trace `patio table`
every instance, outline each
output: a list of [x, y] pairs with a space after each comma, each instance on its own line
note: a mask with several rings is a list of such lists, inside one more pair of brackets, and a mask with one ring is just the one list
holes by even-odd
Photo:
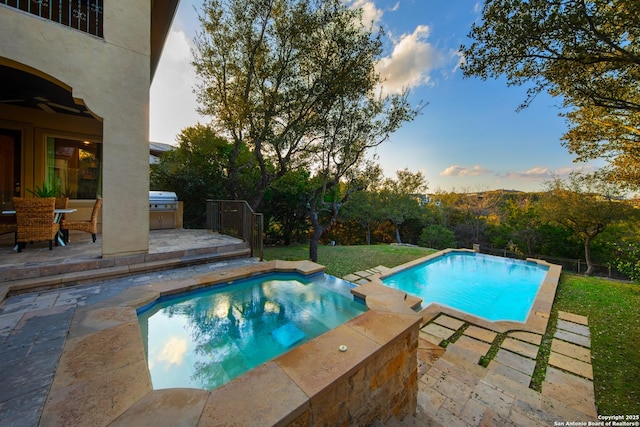
[[[74, 208], [63, 208], [59, 209], [54, 209], [54, 223], [60, 223], [62, 218], [63, 214], [76, 212], [78, 210]], [[58, 231], [57, 240], [60, 246], [65, 246], [64, 239], [62, 238], [61, 231]], [[15, 215], [17, 211], [13, 210], [3, 210], [2, 213], [4, 215]], [[18, 250], [18, 245], [14, 246], [14, 250]]]

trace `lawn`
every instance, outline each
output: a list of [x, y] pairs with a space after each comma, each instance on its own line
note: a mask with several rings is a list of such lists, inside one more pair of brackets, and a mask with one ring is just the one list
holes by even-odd
[[640, 414], [640, 352], [638, 346], [640, 342], [640, 285], [610, 281], [598, 278], [590, 278], [569, 274], [562, 274], [551, 316], [552, 321], [556, 318], [558, 309], [589, 317], [592, 344], [592, 363], [594, 371], [594, 385], [599, 413], [607, 415], [633, 415]]
[[[555, 324], [558, 309], [589, 317], [592, 343], [592, 361], [594, 372], [594, 385], [599, 413], [607, 415], [631, 415], [640, 414], [640, 353], [638, 345], [640, 341], [640, 285], [630, 284], [568, 274], [563, 274], [558, 287], [550, 324]], [[325, 265], [327, 273], [339, 277], [380, 265], [391, 267], [425, 256], [433, 252], [429, 249], [392, 245], [377, 245], [373, 246], [319, 246], [319, 263]], [[299, 260], [308, 258], [308, 246], [265, 248], [265, 259]]]
[[[389, 267], [394, 267], [412, 260], [423, 257], [435, 252], [434, 250], [418, 247], [394, 245], [333, 246], [323, 246], [318, 246], [318, 263], [326, 266], [326, 273], [338, 277], [343, 277], [348, 274], [382, 265]], [[290, 246], [288, 247], [269, 247], [264, 249], [264, 260], [300, 260], [309, 259], [309, 246]]]

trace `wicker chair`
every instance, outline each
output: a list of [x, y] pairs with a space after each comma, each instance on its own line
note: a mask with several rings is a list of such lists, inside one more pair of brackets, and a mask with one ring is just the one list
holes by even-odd
[[67, 209], [68, 207], [69, 198], [67, 197], [56, 197], [55, 200], [55, 209]]
[[2, 215], [0, 218], [0, 235], [4, 234], [13, 233], [15, 234], [17, 230], [17, 224], [15, 216]]
[[66, 220], [66, 219], [61, 222], [61, 227], [64, 236], [65, 242], [69, 242], [69, 230], [76, 230], [91, 233], [92, 235], [93, 242], [97, 241], [96, 240], [97, 228], [97, 224], [98, 214], [102, 204], [102, 199], [98, 198], [95, 203], [93, 209], [90, 220]]
[[55, 198], [28, 198], [14, 197], [13, 201], [16, 212], [17, 225], [16, 240], [19, 252], [25, 247], [27, 242], [47, 240], [49, 243], [49, 248], [51, 251], [55, 240], [57, 246], [56, 236], [59, 231], [59, 224], [54, 223]]

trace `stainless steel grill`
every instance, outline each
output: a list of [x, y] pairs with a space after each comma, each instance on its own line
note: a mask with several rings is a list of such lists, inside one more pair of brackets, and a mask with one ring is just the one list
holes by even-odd
[[149, 207], [150, 211], [171, 211], [177, 209], [178, 200], [177, 196], [175, 192], [157, 191], [149, 191]]
[[159, 191], [149, 191], [150, 229], [167, 229], [176, 228], [177, 221], [178, 199], [175, 192]]

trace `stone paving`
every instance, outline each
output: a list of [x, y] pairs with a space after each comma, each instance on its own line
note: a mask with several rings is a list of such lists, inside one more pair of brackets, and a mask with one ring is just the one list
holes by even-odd
[[[549, 359], [538, 363], [538, 352], [547, 328], [561, 268], [549, 264], [549, 269], [532, 307], [531, 313], [525, 323], [507, 322], [490, 322], [434, 303], [422, 311], [424, 323], [420, 333], [419, 354], [419, 406], [417, 414], [406, 421], [390, 420], [386, 425], [431, 426], [491, 426], [500, 425], [533, 426], [554, 425], [556, 421], [597, 422], [590, 353], [590, 338], [587, 318], [560, 311]], [[365, 287], [370, 283], [380, 283], [381, 278], [411, 264], [392, 269], [381, 266], [349, 275], [344, 278]], [[540, 392], [530, 388], [533, 376], [537, 369], [544, 369], [544, 380]], [[435, 254], [413, 262], [418, 263], [440, 255]]]
[[[573, 421], [580, 422], [597, 421], [589, 349], [583, 346], [589, 336], [587, 318], [560, 311], [551, 353], [540, 393], [530, 388], [542, 335], [524, 331], [510, 331], [498, 333], [442, 313], [428, 320], [421, 330], [418, 354], [419, 358], [419, 380], [418, 413], [405, 425], [452, 426], [549, 426], [558, 421]], [[492, 351], [496, 353], [486, 368], [481, 365]], [[565, 332], [581, 336], [575, 338]]]
[[180, 279], [196, 274], [254, 264], [256, 259], [244, 259], [200, 265], [145, 274], [74, 287], [25, 294], [9, 297], [0, 308], [0, 385], [0, 426], [37, 426], [61, 355], [74, 314], [78, 308], [95, 305], [114, 297], [127, 289], [145, 285], [151, 282]]
[[[444, 426], [533, 425], [552, 425], [556, 421], [589, 421], [597, 419], [590, 361], [590, 338], [587, 318], [560, 311], [541, 392], [529, 388], [531, 376], [536, 368], [537, 349], [542, 341], [542, 334], [526, 330], [491, 329], [491, 322], [475, 321], [467, 317], [460, 318], [448, 313], [422, 311], [425, 322], [421, 330], [419, 342], [419, 380], [418, 411], [413, 419], [421, 425]], [[24, 294], [7, 298], [0, 309], [0, 426], [34, 426], [38, 423], [76, 308], [94, 305], [120, 294], [123, 290], [161, 280], [179, 279], [196, 274], [256, 262], [244, 259], [143, 274], [70, 288]], [[385, 271], [385, 266], [353, 274], [364, 284], [369, 283], [368, 278]]]

